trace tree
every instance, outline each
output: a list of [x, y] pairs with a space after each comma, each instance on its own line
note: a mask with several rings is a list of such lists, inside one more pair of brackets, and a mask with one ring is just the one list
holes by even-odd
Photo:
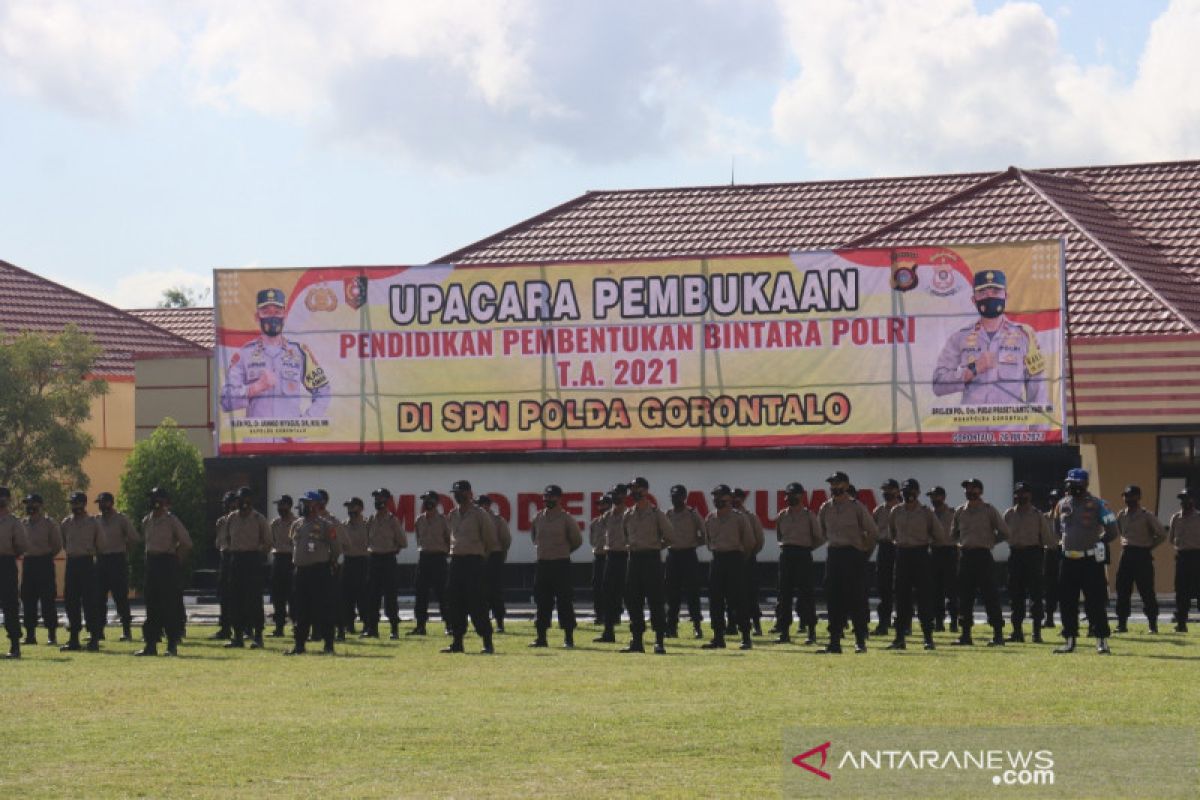
[[162, 298], [157, 304], [157, 308], [191, 308], [206, 304], [210, 301], [210, 292], [209, 288], [199, 289], [182, 286], [169, 287], [163, 291]]
[[106, 381], [89, 378], [102, 351], [89, 335], [69, 324], [58, 334], [23, 332], [0, 346], [0, 485], [11, 487], [15, 498], [26, 492], [38, 492], [45, 498], [47, 513], [65, 515], [67, 493], [88, 488], [89, 480], [82, 468], [82, 462], [91, 449], [93, 438], [80, 427], [90, 418], [92, 401], [108, 392]]
[[[193, 540], [193, 559], [201, 557], [212, 544], [212, 534], [205, 523], [203, 459], [199, 449], [189, 441], [185, 433], [172, 418], [165, 418], [150, 437], [137, 443], [126, 462], [126, 469], [121, 478], [117, 505], [140, 530], [141, 520], [151, 511], [150, 492], [155, 487], [165, 488], [171, 495], [171, 510], [182, 522]], [[131, 560], [132, 584], [141, 588], [144, 574], [144, 552], [136, 548]], [[184, 564], [185, 575], [190, 575], [191, 562]]]

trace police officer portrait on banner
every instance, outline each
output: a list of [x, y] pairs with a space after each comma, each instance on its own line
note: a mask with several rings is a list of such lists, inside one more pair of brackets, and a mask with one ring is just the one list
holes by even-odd
[[325, 417], [331, 398], [331, 388], [328, 378], [308, 347], [285, 337], [286, 295], [280, 288], [269, 288], [257, 292], [255, 317], [261, 334], [243, 345], [229, 360], [221, 398], [222, 408], [227, 412], [244, 409], [246, 419], [289, 420]]
[[1040, 350], [1035, 330], [1029, 325], [1011, 320], [1005, 314], [1008, 295], [1006, 274], [999, 270], [980, 270], [974, 275], [972, 300], [980, 316], [978, 320], [952, 334], [941, 351], [933, 376], [934, 395], [945, 396], [960, 392], [962, 406], [1026, 404], [1030, 405], [1045, 404], [1048, 399], [1045, 358]]

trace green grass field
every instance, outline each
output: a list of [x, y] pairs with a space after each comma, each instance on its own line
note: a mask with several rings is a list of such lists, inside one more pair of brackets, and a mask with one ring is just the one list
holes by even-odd
[[691, 639], [672, 640], [667, 656], [618, 654], [619, 645], [591, 645], [594, 627], [583, 625], [575, 652], [557, 649], [562, 634], [552, 630], [550, 650], [529, 650], [533, 626], [519, 622], [497, 638], [497, 656], [478, 656], [479, 639], [468, 637], [466, 655], [440, 655], [445, 637], [345, 643], [337, 656], [282, 657], [288, 640], [269, 640], [266, 651], [229, 651], [204, 638], [214, 629], [193, 625], [177, 659], [129, 657], [141, 645], [106, 642], [103, 653], [60, 653], [44, 645], [27, 648], [20, 662], [0, 662], [3, 712], [0, 797], [450, 797], [779, 796], [783, 766], [782, 735], [785, 726], [967, 725], [1006, 726], [1194, 725], [1200, 713], [1200, 635], [1165, 633], [1152, 638], [1141, 625], [1113, 641], [1114, 656], [1096, 656], [1089, 642], [1072, 656], [1052, 656], [1053, 644], [952, 650], [950, 634], [939, 634], [937, 652], [886, 653], [877, 639], [865, 655], [817, 656], [812, 648], [759, 644], [753, 652], [705, 652]]

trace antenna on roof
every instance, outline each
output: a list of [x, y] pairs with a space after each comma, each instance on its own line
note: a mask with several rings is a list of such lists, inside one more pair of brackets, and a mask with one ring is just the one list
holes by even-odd
[[731, 162], [730, 185], [734, 186], [736, 182], [735, 179], [735, 168], [736, 156], [731, 156]]

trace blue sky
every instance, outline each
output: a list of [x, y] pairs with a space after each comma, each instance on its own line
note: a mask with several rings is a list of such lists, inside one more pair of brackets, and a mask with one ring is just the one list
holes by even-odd
[[759, 0], [553, 3], [548, 0], [445, 0], [439, 3], [132, 0], [0, 0], [0, 258], [124, 307], [151, 306], [167, 285], [205, 286], [215, 267], [423, 263], [591, 189], [727, 183], [733, 159], [738, 183], [1175, 159], [1200, 157], [1200, 98], [1187, 78], [1200, 72], [1200, 0], [1013, 3], [960, 0]]

